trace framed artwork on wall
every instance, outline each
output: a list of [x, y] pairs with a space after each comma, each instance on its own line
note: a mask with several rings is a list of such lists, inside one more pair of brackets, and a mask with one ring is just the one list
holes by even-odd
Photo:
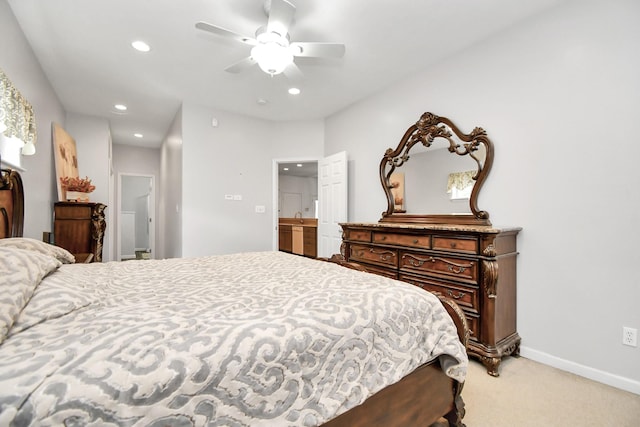
[[57, 123], [52, 123], [52, 134], [54, 153], [56, 174], [58, 197], [58, 201], [66, 201], [66, 192], [61, 183], [61, 177], [72, 177], [79, 178], [76, 144], [75, 140]]

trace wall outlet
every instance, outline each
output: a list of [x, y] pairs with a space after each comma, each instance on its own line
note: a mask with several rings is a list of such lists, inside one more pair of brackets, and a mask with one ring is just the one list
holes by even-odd
[[622, 342], [625, 346], [626, 345], [634, 347], [637, 347], [637, 329], [632, 328], [628, 327], [623, 327], [623, 338]]

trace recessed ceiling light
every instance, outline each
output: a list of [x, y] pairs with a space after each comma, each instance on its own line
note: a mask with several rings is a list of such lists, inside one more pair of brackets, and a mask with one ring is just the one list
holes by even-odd
[[131, 46], [135, 49], [141, 52], [148, 52], [150, 51], [150, 47], [147, 43], [143, 41], [138, 40], [131, 43]]
[[297, 95], [301, 92], [299, 88], [298, 88], [293, 87], [288, 89], [288, 93], [293, 95]]
[[140, 133], [136, 133], [133, 135], [137, 138], [142, 138], [143, 136], [144, 135]]
[[299, 163], [300, 164], [295, 165], [298, 167], [302, 167], [303, 165]]
[[114, 107], [116, 110], [121, 111], [125, 111], [127, 110], [127, 106], [123, 104], [115, 104]]

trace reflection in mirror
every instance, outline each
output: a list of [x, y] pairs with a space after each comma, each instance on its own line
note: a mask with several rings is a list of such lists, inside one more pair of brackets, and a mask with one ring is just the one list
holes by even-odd
[[380, 164], [380, 179], [387, 197], [388, 206], [379, 222], [404, 222], [490, 225], [488, 212], [479, 210], [477, 206], [477, 200], [480, 189], [490, 170], [493, 159], [493, 145], [482, 128], [477, 127], [469, 134], [464, 134], [447, 118], [435, 116], [431, 113], [424, 113], [418, 122], [407, 130], [397, 148], [387, 150]]
[[[409, 159], [400, 169], [405, 176], [404, 209], [406, 213], [415, 214], [470, 214], [469, 200], [475, 181], [473, 177], [477, 172], [477, 163], [469, 156], [456, 156], [448, 151], [448, 142], [435, 140], [431, 147], [426, 148], [420, 145], [413, 148]], [[483, 146], [478, 150], [480, 159], [483, 165], [486, 151]]]

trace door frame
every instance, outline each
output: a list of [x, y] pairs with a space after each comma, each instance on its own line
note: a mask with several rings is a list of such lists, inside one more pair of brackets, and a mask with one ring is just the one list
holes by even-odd
[[273, 190], [272, 203], [273, 208], [272, 213], [273, 220], [272, 223], [273, 228], [272, 243], [272, 247], [274, 251], [278, 251], [278, 240], [279, 198], [279, 194], [278, 190], [279, 186], [279, 165], [282, 163], [301, 163], [314, 162], [318, 163], [321, 159], [316, 157], [310, 158], [303, 158], [295, 157], [293, 158], [278, 158], [272, 160], [272, 186]]
[[155, 175], [151, 174], [132, 173], [118, 172], [117, 187], [116, 210], [114, 214], [116, 225], [116, 261], [121, 261], [122, 250], [121, 245], [121, 225], [120, 220], [122, 189], [122, 178], [127, 176], [134, 177], [141, 177], [150, 178], [151, 182], [150, 203], [149, 216], [151, 225], [149, 228], [149, 245], [151, 249], [151, 258], [155, 260], [156, 254], [156, 244], [155, 240], [156, 220], [156, 213], [157, 209], [156, 202], [156, 182]]

